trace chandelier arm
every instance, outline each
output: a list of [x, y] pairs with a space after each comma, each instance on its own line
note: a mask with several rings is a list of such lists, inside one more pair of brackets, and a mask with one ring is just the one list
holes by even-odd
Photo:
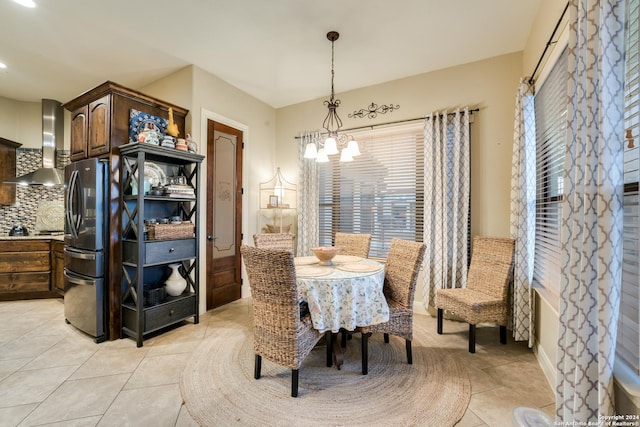
[[334, 89], [334, 79], [335, 75], [334, 66], [334, 40], [331, 40], [332, 51], [331, 70], [331, 95], [330, 99], [333, 104], [335, 94]]
[[327, 38], [331, 43], [332, 47], [331, 56], [331, 92], [329, 101], [324, 101], [324, 105], [328, 108], [328, 112], [323, 123], [323, 128], [328, 132], [330, 136], [337, 137], [338, 132], [342, 127], [342, 121], [338, 115], [336, 110], [340, 104], [340, 100], [335, 99], [335, 94], [334, 83], [335, 75], [334, 60], [335, 58], [334, 43], [339, 37], [339, 33], [335, 31], [331, 31], [327, 33]]

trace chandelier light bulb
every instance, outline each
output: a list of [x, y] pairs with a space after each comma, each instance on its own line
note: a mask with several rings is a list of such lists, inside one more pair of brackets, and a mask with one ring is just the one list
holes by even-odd
[[307, 144], [305, 148], [304, 158], [313, 159], [317, 158], [318, 154], [317, 148], [315, 143], [311, 142]]
[[329, 162], [329, 159], [327, 154], [326, 153], [324, 148], [320, 148], [318, 151], [317, 155], [316, 162], [320, 163]]
[[344, 148], [341, 153], [340, 162], [349, 162], [353, 161], [353, 158], [351, 153], [348, 147], [346, 148]]
[[348, 143], [347, 148], [350, 152], [351, 156], [355, 157], [361, 155], [359, 148], [358, 142], [354, 139], [352, 138]]
[[338, 154], [339, 152], [338, 148], [337, 147], [337, 142], [335, 138], [336, 137], [330, 136], [325, 140], [324, 145], [325, 154], [330, 155]]

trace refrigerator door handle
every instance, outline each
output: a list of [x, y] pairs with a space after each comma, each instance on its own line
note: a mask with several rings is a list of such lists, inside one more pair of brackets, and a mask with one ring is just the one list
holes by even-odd
[[94, 285], [95, 281], [96, 280], [88, 280], [80, 278], [74, 275], [68, 273], [67, 268], [66, 270], [65, 268], [63, 273], [66, 279], [71, 283], [78, 285], [85, 285], [90, 286]]
[[96, 260], [96, 254], [94, 253], [76, 250], [68, 247], [65, 247], [63, 252], [71, 257], [79, 259], [92, 260]]
[[74, 222], [74, 213], [78, 212], [78, 218], [79, 216], [78, 207], [74, 205], [75, 194], [77, 190], [78, 171], [74, 169], [71, 173], [69, 181], [69, 188], [67, 194], [67, 199], [66, 220], [68, 225], [72, 236], [76, 240], [78, 237], [78, 221]]

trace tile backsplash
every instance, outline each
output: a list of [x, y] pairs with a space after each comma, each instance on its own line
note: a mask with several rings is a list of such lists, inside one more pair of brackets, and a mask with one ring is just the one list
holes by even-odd
[[[30, 233], [33, 234], [36, 222], [36, 214], [38, 207], [39, 201], [58, 201], [64, 204], [64, 187], [29, 186], [16, 185], [16, 202], [12, 205], [0, 205], [0, 235], [7, 235], [12, 226], [19, 224], [26, 226]], [[34, 171], [42, 166], [42, 150], [33, 148], [18, 148], [16, 152], [16, 162], [17, 177]], [[56, 166], [63, 174], [65, 166], [69, 163], [69, 150], [56, 150]]]

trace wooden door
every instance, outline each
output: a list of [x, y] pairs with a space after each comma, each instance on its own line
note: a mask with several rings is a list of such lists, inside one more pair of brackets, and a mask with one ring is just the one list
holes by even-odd
[[206, 232], [207, 236], [206, 247], [206, 306], [208, 310], [241, 298], [241, 260], [240, 249], [242, 238], [241, 232], [242, 228], [241, 218], [242, 210], [242, 159], [243, 137], [242, 131], [211, 120], [208, 120], [207, 127], [207, 207]]

